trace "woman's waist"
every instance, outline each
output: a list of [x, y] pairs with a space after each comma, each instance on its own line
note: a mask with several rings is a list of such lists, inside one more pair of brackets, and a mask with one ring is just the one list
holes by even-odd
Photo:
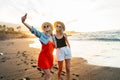
[[57, 48], [60, 48], [68, 46], [65, 44], [63, 45], [57, 45]]
[[69, 46], [66, 45], [65, 46], [57, 47], [57, 49], [65, 48]]

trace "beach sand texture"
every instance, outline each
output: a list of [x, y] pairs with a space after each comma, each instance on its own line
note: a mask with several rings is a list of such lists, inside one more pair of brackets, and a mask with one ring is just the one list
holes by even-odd
[[[29, 45], [29, 44], [33, 42], [28, 40], [28, 39], [11, 39], [7, 40], [1, 40], [0, 43], [0, 80], [34, 80], [44, 80], [44, 75], [42, 71], [37, 69], [37, 58], [39, 53], [39, 49], [34, 48], [30, 48]], [[91, 65], [86, 62], [88, 61], [80, 57], [73, 57], [71, 61], [71, 80], [120, 80], [120, 68], [106, 67], [94, 65]], [[52, 80], [57, 80], [57, 73], [58, 69], [57, 67], [57, 63], [55, 60], [55, 64], [54, 66], [51, 70], [52, 76]], [[61, 80], [65, 80], [65, 67], [64, 67], [61, 78]]]

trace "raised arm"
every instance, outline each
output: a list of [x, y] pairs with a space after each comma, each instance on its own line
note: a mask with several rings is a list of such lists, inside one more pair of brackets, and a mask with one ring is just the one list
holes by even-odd
[[21, 20], [24, 25], [25, 25], [29, 30], [33, 27], [29, 25], [30, 24], [25, 23], [25, 21], [27, 17], [27, 12], [25, 15], [21, 17]]
[[21, 17], [21, 20], [22, 22], [30, 31], [32, 33], [38, 37], [39, 37], [39, 39], [42, 34], [41, 32], [36, 29], [32, 26], [28, 25], [30, 24], [25, 23], [25, 21], [27, 17], [27, 12], [25, 15]]

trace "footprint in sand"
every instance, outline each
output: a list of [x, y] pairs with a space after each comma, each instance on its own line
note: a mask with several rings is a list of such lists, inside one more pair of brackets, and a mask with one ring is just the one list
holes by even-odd
[[38, 67], [36, 65], [32, 65], [33, 69], [34, 68]]
[[80, 80], [80, 75], [79, 74], [75, 74], [73, 73], [72, 75], [73, 79], [71, 80]]
[[58, 68], [59, 67], [55, 66], [52, 68], [58, 70]]
[[53, 74], [54, 74], [54, 71], [49, 71]]
[[26, 69], [28, 68], [24, 69], [26, 71], [29, 69]]
[[11, 58], [4, 57], [0, 59], [0, 62], [5, 62]]
[[3, 79], [5, 77], [1, 76], [0, 75], [0, 79]]
[[45, 77], [43, 76], [46, 74], [42, 73], [41, 77]]
[[41, 72], [42, 70], [39, 68], [36, 69]]
[[77, 77], [79, 77], [81, 75], [75, 74], [71, 74]]

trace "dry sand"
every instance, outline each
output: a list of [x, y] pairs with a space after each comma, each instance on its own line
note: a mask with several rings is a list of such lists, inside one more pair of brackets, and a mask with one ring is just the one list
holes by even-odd
[[[1, 39], [0, 44], [0, 80], [33, 80], [44, 80], [43, 76], [43, 72], [37, 69], [37, 59], [39, 51], [39, 49], [31, 48], [29, 46], [30, 42], [31, 43], [33, 42], [26, 40], [28, 39], [9, 39], [11, 40], [6, 40], [2, 41]], [[120, 80], [120, 68], [107, 67], [92, 65], [88, 64], [86, 60], [82, 58], [72, 58], [71, 63], [71, 80]], [[55, 65], [51, 70], [52, 76], [52, 80], [57, 80], [57, 72], [58, 70], [56, 62], [57, 63], [55, 60]], [[62, 73], [62, 80], [65, 80], [65, 68]], [[27, 79], [24, 79], [25, 78]]]

